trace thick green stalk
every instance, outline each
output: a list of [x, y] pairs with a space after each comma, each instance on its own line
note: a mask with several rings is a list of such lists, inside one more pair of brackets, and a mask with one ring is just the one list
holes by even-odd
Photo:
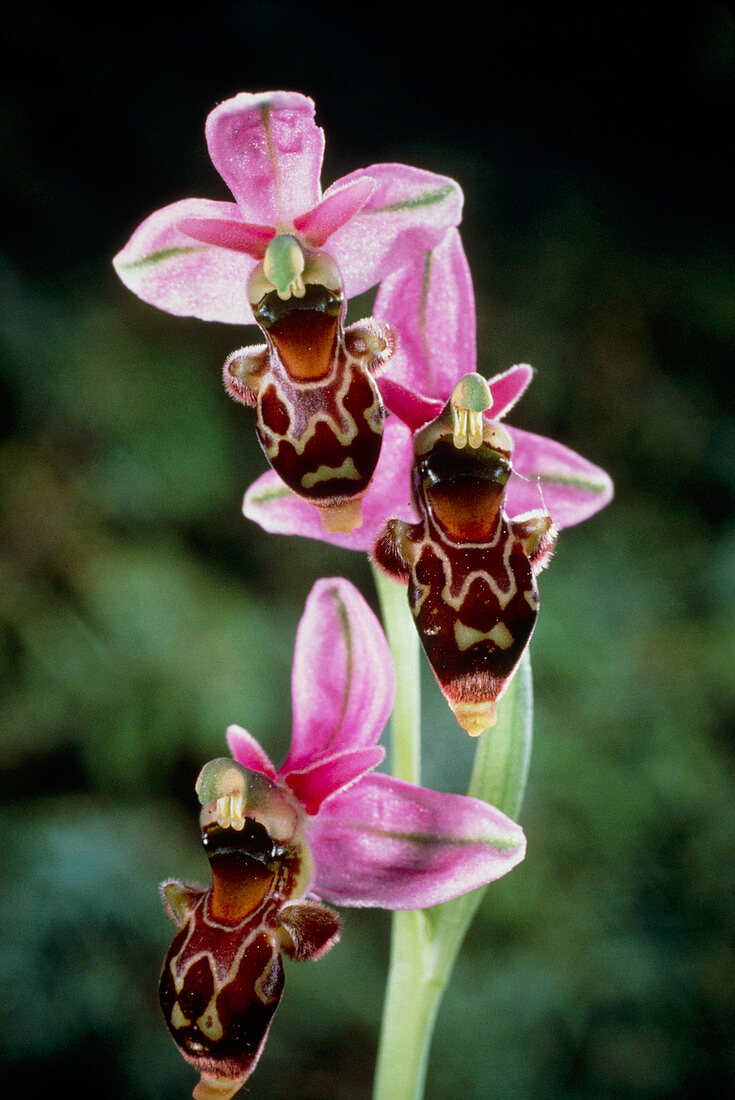
[[394, 776], [415, 784], [421, 784], [421, 714], [420, 659], [418, 636], [408, 606], [405, 586], [391, 580], [373, 568], [381, 609], [384, 628], [393, 658], [397, 681], [396, 694], [391, 722], [392, 732], [391, 772]]
[[[427, 921], [423, 911], [400, 911], [393, 914], [389, 973], [384, 1006], [373, 1100], [407, 1100], [422, 1097], [430, 1041], [441, 992], [432, 978], [431, 945], [427, 937]], [[386, 635], [392, 652], [396, 673], [396, 697], [391, 721], [392, 733], [391, 771], [396, 777], [416, 784], [420, 783], [421, 741], [420, 655], [418, 637], [407, 603], [405, 587], [374, 570]]]
[[[373, 1095], [374, 1100], [422, 1100], [431, 1039], [439, 1005], [467, 930], [484, 894], [484, 888], [430, 909], [393, 913], [390, 962]], [[522, 800], [530, 755], [532, 719], [532, 687], [530, 663], [527, 653], [498, 709], [498, 724], [479, 738], [468, 794], [492, 803], [513, 818], [517, 816]], [[396, 666], [397, 694], [392, 720], [392, 771], [398, 778], [420, 783], [420, 687], [419, 642], [406, 599], [405, 588], [375, 572], [385, 629]]]

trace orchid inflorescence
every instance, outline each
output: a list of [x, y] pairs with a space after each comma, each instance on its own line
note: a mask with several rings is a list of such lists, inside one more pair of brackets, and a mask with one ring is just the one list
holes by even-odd
[[[320, 191], [324, 139], [307, 96], [282, 92], [238, 95], [214, 108], [205, 123], [209, 153], [236, 202], [188, 198], [147, 217], [114, 261], [121, 279], [144, 300], [172, 313], [260, 328], [265, 343], [233, 350], [224, 366], [224, 385], [233, 399], [255, 408], [255, 429], [270, 467], [245, 493], [243, 513], [268, 531], [313, 537], [368, 554], [375, 568], [407, 588], [408, 605], [431, 669], [459, 725], [475, 736], [494, 725], [498, 705], [527, 647], [538, 616], [538, 572], [548, 563], [559, 531], [588, 517], [609, 502], [613, 489], [606, 473], [560, 444], [501, 423], [533, 378], [530, 366], [514, 366], [488, 381], [476, 372], [473, 285], [458, 231], [463, 201], [460, 187], [449, 178], [396, 163], [360, 169]], [[254, 737], [236, 725], [226, 733], [231, 756], [206, 763], [197, 781], [202, 839], [213, 877], [208, 888], [168, 880], [162, 888], [168, 913], [179, 928], [163, 967], [159, 997], [167, 1024], [183, 1055], [200, 1072], [197, 1100], [232, 1097], [256, 1065], [283, 988], [282, 956], [314, 960], [337, 941], [340, 918], [324, 903], [420, 911], [485, 885], [517, 865], [526, 851], [522, 828], [481, 798], [436, 792], [375, 770], [385, 753], [377, 743], [394, 705], [394, 660], [379, 622], [355, 587], [337, 577], [314, 585], [298, 630], [292, 676], [293, 736], [287, 759], [277, 770]], [[378, 286], [372, 318], [345, 326], [347, 300]]]

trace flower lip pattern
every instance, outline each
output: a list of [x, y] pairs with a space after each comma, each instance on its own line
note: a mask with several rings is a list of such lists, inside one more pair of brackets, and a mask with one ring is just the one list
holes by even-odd
[[293, 669], [293, 737], [285, 763], [277, 770], [256, 740], [238, 725], [228, 728], [227, 739], [233, 759], [248, 770], [260, 772], [295, 796], [305, 815], [304, 831], [314, 864], [314, 875], [308, 895], [341, 905], [409, 909], [437, 904], [484, 884], [507, 872], [523, 858], [526, 843], [521, 829], [497, 809], [475, 798], [427, 790], [374, 771], [385, 753], [377, 743], [391, 710], [395, 685], [390, 652], [378, 620], [359, 593], [347, 581], [337, 578], [318, 581], [311, 592], [298, 630]]
[[283, 953], [295, 959], [320, 958], [339, 938], [339, 918], [320, 898], [344, 905], [418, 909], [445, 901], [498, 878], [524, 859], [525, 839], [521, 828], [495, 808], [474, 798], [430, 791], [372, 771], [384, 755], [377, 743], [392, 707], [396, 683], [389, 648], [377, 619], [360, 594], [344, 579], [318, 581], [310, 595], [298, 630], [293, 671], [293, 737], [285, 764], [277, 771], [257, 741], [237, 725], [227, 731], [232, 757], [209, 761], [197, 779], [202, 837], [213, 875], [210, 888], [170, 880], [161, 885], [165, 905], [178, 930], [165, 958], [159, 992], [161, 1006], [171, 1033], [185, 1059], [201, 1073], [194, 1100], [229, 1100], [255, 1069], [284, 988]]
[[[375, 301], [374, 316], [392, 326], [398, 334], [398, 346], [377, 382], [389, 415], [386, 419], [381, 456], [363, 502], [363, 526], [358, 532], [325, 534], [312, 510], [294, 496], [271, 470], [259, 478], [246, 490], [243, 513], [270, 532], [320, 538], [345, 548], [370, 552], [385, 520], [394, 517], [413, 524], [418, 518], [411, 501], [410, 482], [414, 432], [439, 415], [459, 378], [475, 371], [475, 309], [470, 272], [458, 232], [450, 228], [441, 242], [383, 280]], [[557, 531], [583, 521], [608, 504], [614, 494], [611, 479], [605, 471], [556, 441], [507, 425], [513, 444], [513, 471], [507, 486], [505, 509], [511, 519], [542, 506], [550, 513]], [[522, 363], [488, 380], [492, 404], [485, 416], [495, 422], [503, 420], [529, 386], [535, 371]]]
[[489, 386], [480, 375], [470, 374], [459, 379], [440, 415], [415, 433], [411, 491], [420, 520], [412, 525], [394, 517], [386, 521], [372, 550], [375, 564], [396, 581], [407, 585], [408, 603], [425, 652], [438, 683], [460, 726], [475, 737], [496, 723], [496, 707], [529, 643], [538, 616], [539, 598], [535, 577], [550, 559], [556, 536], [550, 515], [536, 510], [509, 522], [503, 505], [512, 468], [513, 437], [502, 425], [483, 416], [494, 404]]
[[295, 959], [317, 959], [338, 941], [340, 920], [330, 908], [302, 897], [311, 879], [312, 863], [303, 833], [303, 813], [290, 794], [260, 773], [248, 771], [227, 758], [211, 761], [202, 769], [196, 787], [202, 806], [200, 819], [203, 843], [210, 863], [212, 881], [208, 889], [170, 879], [161, 886], [164, 903], [178, 930], [164, 961], [159, 988], [159, 1001], [170, 1032], [185, 1059], [201, 1074], [194, 1095], [195, 1100], [229, 1100], [255, 1070], [284, 987], [283, 953]]
[[253, 324], [254, 318], [247, 291], [249, 280], [277, 236], [290, 234], [307, 250], [325, 250], [343, 274], [345, 298], [356, 296], [440, 241], [448, 227], [459, 224], [463, 199], [459, 186], [452, 179], [406, 165], [385, 163], [354, 171], [321, 193], [320, 177], [324, 147], [324, 132], [314, 123], [314, 101], [298, 92], [279, 91], [256, 94], [242, 93], [218, 105], [206, 119], [206, 138], [211, 160], [233, 195], [235, 202], [187, 198], [158, 210], [143, 222], [113, 262], [120, 277], [140, 298], [171, 313], [236, 324]]

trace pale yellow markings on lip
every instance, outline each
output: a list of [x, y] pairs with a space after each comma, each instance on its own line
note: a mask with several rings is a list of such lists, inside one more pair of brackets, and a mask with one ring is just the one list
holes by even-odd
[[223, 1028], [217, 1012], [216, 1003], [216, 998], [217, 994], [215, 993], [204, 1011], [196, 1022], [201, 1032], [209, 1039], [213, 1041], [219, 1041], [223, 1036]]
[[539, 605], [539, 601], [538, 594], [534, 590], [530, 589], [523, 593], [524, 597], [533, 611], [537, 610]]
[[[170, 961], [169, 967], [177, 995], [181, 994], [189, 971], [203, 958], [208, 960], [214, 983], [213, 1001], [219, 996], [224, 988], [236, 978], [243, 958], [247, 953], [255, 937], [263, 927], [261, 921], [253, 922], [249, 920], [250, 929], [247, 934], [243, 935], [233, 956], [225, 963], [220, 955], [216, 955], [207, 946], [193, 953], [182, 970], [178, 970], [176, 966], [178, 960], [186, 949], [191, 937], [195, 931], [195, 923], [192, 918], [188, 934], [179, 952]], [[210, 917], [204, 916], [204, 924], [214, 928], [222, 928], [232, 932], [231, 926], [223, 924]], [[182, 1024], [173, 1026], [186, 1026], [192, 1023], [181, 1014]], [[209, 1005], [202, 1016], [207, 1014]], [[172, 1017], [176, 1010], [174, 1006]]]
[[371, 430], [377, 434], [382, 435], [383, 429], [383, 418], [381, 414], [381, 408], [379, 396], [376, 388], [372, 405], [364, 411], [364, 418]]
[[[517, 592], [517, 584], [510, 566], [510, 558], [513, 544], [512, 539], [507, 538], [503, 553], [503, 559], [509, 583], [508, 591], [501, 590], [494, 579], [485, 570], [473, 570], [465, 579], [457, 596], [453, 595], [451, 589], [453, 574], [451, 563], [439, 540], [430, 538], [428, 520], [425, 516], [424, 521], [425, 537], [418, 546], [416, 560], [419, 561], [424, 548], [428, 546], [440, 559], [444, 573], [445, 583], [440, 595], [443, 602], [459, 613], [472, 583], [479, 578], [485, 582], [494, 594], [501, 609], [505, 608]], [[498, 524], [496, 532], [490, 543], [473, 543], [460, 547], [464, 549], [486, 549], [495, 547], [503, 531], [502, 524]], [[419, 585], [424, 591], [414, 614], [418, 614], [420, 607], [429, 591], [429, 586]], [[459, 545], [450, 541], [446, 540], [449, 545]]]
[[173, 1008], [171, 1012], [170, 1021], [174, 1028], [179, 1029], [189, 1026], [192, 1021], [185, 1017], [178, 1001], [178, 999], [174, 1004]]
[[304, 488], [308, 489], [321, 482], [337, 478], [345, 478], [351, 480], [360, 480], [360, 475], [355, 467], [352, 457], [348, 456], [340, 467], [330, 467], [326, 465], [320, 466], [317, 471], [304, 474], [301, 479], [301, 483]]
[[[321, 422], [326, 423], [341, 446], [348, 446], [358, 434], [358, 427], [353, 417], [344, 407], [344, 399], [350, 388], [356, 367], [359, 367], [359, 360], [348, 354], [344, 348], [340, 348], [328, 377], [316, 383], [302, 383], [298, 388], [305, 391], [318, 389], [330, 385], [339, 366], [341, 354], [345, 356], [343, 376], [336, 398], [338, 406], [345, 420], [347, 427], [343, 430], [338, 426], [331, 414], [317, 413], [310, 417], [303, 434], [296, 439], [289, 434], [279, 435], [262, 423], [259, 410], [259, 422], [263, 431], [273, 439], [272, 443], [266, 446], [266, 454], [271, 460], [276, 456], [281, 442], [285, 440], [291, 444], [298, 455], [302, 455]], [[284, 392], [278, 380], [274, 379], [272, 383], [278, 398], [289, 410], [293, 422], [295, 418], [295, 411], [293, 403]]]
[[514, 639], [507, 627], [502, 623], [497, 623], [489, 632], [482, 632], [467, 626], [457, 620], [454, 625], [455, 640], [459, 650], [463, 651], [480, 642], [489, 641], [502, 650], [509, 648], [513, 643]]
[[254, 984], [254, 991], [263, 1004], [270, 1004], [278, 1000], [278, 995], [274, 996], [269, 996], [266, 988], [266, 984], [271, 977], [275, 959], [275, 951], [270, 958], [264, 969]]

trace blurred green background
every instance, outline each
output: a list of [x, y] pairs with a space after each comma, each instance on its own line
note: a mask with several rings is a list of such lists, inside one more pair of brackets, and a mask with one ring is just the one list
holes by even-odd
[[[158, 880], [169, 876], [207, 880], [192, 783], [203, 761], [222, 752], [226, 724], [244, 724], [279, 761], [290, 739], [289, 672], [295, 629], [310, 586], [322, 575], [347, 575], [377, 605], [366, 559], [307, 540], [268, 536], [239, 513], [243, 489], [265, 468], [249, 413], [226, 398], [219, 375], [224, 356], [257, 333], [167, 316], [138, 301], [116, 279], [109, 261], [146, 214], [181, 197], [229, 198], [205, 151], [203, 120], [216, 102], [241, 90], [294, 89], [313, 95], [328, 142], [323, 182], [376, 161], [398, 160], [455, 176], [467, 195], [463, 235], [476, 283], [480, 369], [487, 375], [527, 360], [538, 373], [511, 422], [560, 439], [612, 472], [617, 498], [603, 514], [564, 534], [542, 585], [542, 616], [532, 645], [537, 701], [534, 754], [523, 821], [529, 840], [526, 863], [488, 891], [439, 1016], [426, 1098], [680, 1098], [734, 1090], [735, 423], [734, 413], [735, 250], [729, 153], [735, 105], [735, 21], [730, 4], [607, 6], [485, 6], [479, 24], [462, 9], [430, 16], [399, 4], [347, 14], [332, 5], [221, 3], [187, 17], [172, 6], [113, 10], [97, 18], [68, 6], [5, 3], [0, 10], [5, 57], [0, 127], [2, 187], [0, 445], [0, 765], [3, 780], [0, 914], [3, 1084], [6, 1094], [104, 1096], [111, 1100], [180, 1100], [195, 1084], [157, 1014], [157, 971], [173, 931], [158, 901]], [[389, 916], [377, 911], [345, 911], [342, 944], [317, 964], [288, 964], [286, 992], [265, 1054], [245, 1095], [310, 1100], [369, 1098], [388, 948]], [[425, 677], [426, 783], [456, 791], [466, 783], [471, 749]]]

